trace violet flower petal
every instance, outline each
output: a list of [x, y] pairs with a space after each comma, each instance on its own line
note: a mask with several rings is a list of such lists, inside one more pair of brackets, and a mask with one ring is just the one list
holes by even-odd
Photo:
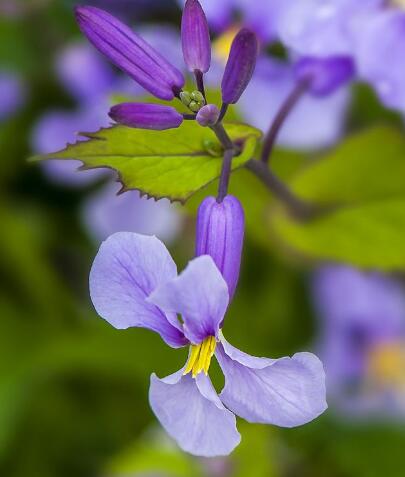
[[209, 457], [228, 455], [240, 442], [241, 438], [236, 428], [236, 417], [223, 406], [209, 378], [202, 372], [195, 379], [189, 374], [183, 377], [183, 368], [176, 373], [160, 380], [154, 373], [151, 377], [149, 396], [151, 408], [169, 435], [176, 440], [179, 446], [185, 451], [198, 456]]
[[216, 356], [225, 376], [225, 386], [220, 397], [225, 406], [241, 417], [250, 422], [273, 424], [284, 427], [295, 427], [311, 421], [327, 409], [325, 394], [325, 375], [322, 364], [316, 356], [310, 353], [297, 353], [292, 358], [286, 357], [275, 360], [254, 357], [240, 351], [228, 343], [222, 337], [221, 342], [217, 345]]
[[205, 73], [209, 70], [211, 61], [211, 45], [208, 24], [205, 14], [198, 0], [187, 0], [183, 12], [181, 28], [182, 45], [184, 60], [188, 68], [191, 72], [198, 71]]
[[184, 335], [194, 344], [199, 344], [209, 336], [218, 336], [219, 328], [228, 306], [229, 298], [227, 285], [212, 258], [206, 255], [190, 261], [187, 267], [178, 277], [164, 283], [151, 294], [148, 300], [167, 312], [172, 313], [181, 313], [184, 323]]
[[325, 58], [305, 57], [301, 58], [294, 66], [295, 77], [299, 81], [309, 81], [309, 92], [315, 96], [320, 97], [330, 95], [340, 87], [349, 82], [355, 76], [355, 68], [353, 60], [348, 56], [335, 56]]
[[176, 90], [180, 90], [184, 83], [184, 78], [181, 72], [167, 61], [161, 54], [156, 51], [138, 35], [127, 26], [103, 10], [93, 7], [76, 7], [76, 17], [80, 28], [94, 46], [105, 55], [118, 67], [124, 71], [148, 91], [160, 99], [169, 100], [173, 99]]
[[166, 315], [159, 309], [147, 301], [149, 294], [157, 287], [166, 281], [174, 278], [177, 274], [176, 266], [164, 244], [155, 237], [126, 232], [120, 232], [109, 237], [101, 246], [92, 266], [90, 274], [90, 295], [94, 306], [99, 315], [117, 329], [125, 329], [131, 327], [143, 327], [157, 332], [168, 345], [174, 347], [181, 347], [187, 343], [181, 330], [181, 326], [175, 315]]
[[183, 116], [170, 106], [156, 104], [136, 103], [122, 103], [112, 107], [108, 115], [115, 121], [126, 126], [134, 128], [158, 130], [164, 130], [173, 128], [177, 128], [183, 123]]
[[229, 295], [232, 299], [238, 282], [242, 251], [243, 246], [244, 228], [244, 212], [241, 204], [237, 198], [229, 195], [219, 204], [214, 197], [207, 197], [201, 204], [198, 211], [197, 220], [196, 245], [196, 256], [205, 255], [210, 255], [219, 269], [228, 285]]
[[226, 66], [221, 86], [223, 102], [227, 104], [233, 104], [237, 102], [249, 83], [253, 74], [255, 68], [258, 52], [258, 42], [255, 34], [251, 31], [247, 29], [242, 29], [235, 37], [232, 44], [229, 57]]

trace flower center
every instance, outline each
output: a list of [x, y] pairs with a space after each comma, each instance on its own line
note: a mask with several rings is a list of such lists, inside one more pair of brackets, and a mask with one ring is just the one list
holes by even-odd
[[392, 7], [393, 6], [399, 8], [405, 9], [405, 0], [391, 0]]
[[216, 340], [214, 336], [210, 336], [198, 345], [191, 345], [190, 349], [191, 349], [186, 368], [183, 374], [185, 375], [191, 372], [194, 379], [199, 373], [203, 371], [207, 376], [211, 361], [211, 360], [216, 348]]
[[196, 90], [192, 92], [184, 91], [183, 90], [180, 94], [180, 99], [183, 104], [189, 108], [192, 112], [196, 113], [205, 105], [205, 101], [204, 97], [201, 92], [200, 92]]
[[225, 64], [229, 56], [230, 51], [232, 43], [240, 28], [237, 24], [231, 27], [220, 36], [216, 39], [213, 45], [213, 51], [216, 58], [220, 61]]
[[405, 385], [405, 347], [403, 343], [385, 343], [375, 347], [371, 352], [369, 358], [369, 367], [370, 377], [379, 385], [399, 388], [403, 388]]

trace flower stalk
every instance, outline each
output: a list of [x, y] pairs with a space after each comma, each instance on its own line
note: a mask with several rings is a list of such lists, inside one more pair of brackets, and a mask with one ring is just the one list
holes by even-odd
[[264, 139], [261, 157], [262, 162], [268, 164], [270, 160], [272, 152], [280, 131], [283, 125], [296, 105], [309, 88], [311, 80], [307, 78], [297, 82], [297, 83], [280, 108], [267, 133]]

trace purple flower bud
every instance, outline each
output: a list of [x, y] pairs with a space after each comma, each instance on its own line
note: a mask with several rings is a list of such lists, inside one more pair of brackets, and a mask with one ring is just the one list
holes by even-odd
[[196, 118], [197, 122], [203, 127], [215, 125], [219, 117], [220, 113], [220, 112], [216, 105], [210, 104], [201, 108], [198, 112]]
[[201, 204], [198, 211], [197, 221], [196, 244], [196, 256], [205, 255], [210, 255], [213, 259], [224, 278], [227, 283], [230, 299], [233, 297], [237, 285], [239, 274], [243, 244], [244, 230], [244, 214], [242, 206], [238, 199], [228, 194], [221, 203], [218, 203], [214, 197], [208, 197]]
[[81, 30], [92, 44], [107, 57], [114, 64], [125, 72], [152, 94], [161, 99], [171, 100], [184, 84], [184, 78], [181, 72], [171, 64], [159, 53], [127, 26], [108, 13], [99, 8], [89, 7], [77, 7], [75, 11], [77, 21]]
[[198, 71], [205, 73], [209, 70], [211, 61], [211, 47], [209, 31], [207, 20], [204, 12], [198, 0], [187, 0], [184, 9], [182, 19], [181, 29], [182, 45], [184, 60], [187, 66], [191, 72]]
[[295, 76], [298, 81], [309, 81], [309, 92], [316, 96], [326, 96], [332, 93], [341, 86], [351, 80], [355, 73], [355, 67], [352, 59], [347, 56], [336, 56], [326, 58], [304, 57], [299, 60], [295, 65]]
[[183, 121], [183, 116], [170, 106], [156, 104], [134, 103], [123, 103], [112, 107], [108, 115], [115, 121], [126, 126], [136, 128], [158, 130], [162, 130], [179, 127]]
[[233, 104], [237, 102], [249, 83], [253, 74], [255, 68], [258, 52], [258, 43], [256, 35], [251, 31], [247, 29], [242, 29], [235, 37], [231, 46], [230, 54], [226, 66], [224, 76], [222, 82], [222, 92], [223, 102], [227, 104]]

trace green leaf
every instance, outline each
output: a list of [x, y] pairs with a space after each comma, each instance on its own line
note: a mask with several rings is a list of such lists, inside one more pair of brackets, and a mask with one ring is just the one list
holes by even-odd
[[394, 129], [378, 127], [351, 137], [335, 150], [307, 167], [290, 181], [290, 187], [300, 197], [318, 204], [337, 206], [333, 211], [306, 222], [297, 222], [280, 206], [273, 208], [270, 218], [272, 232], [287, 250], [297, 253], [311, 259], [345, 262], [365, 268], [378, 268], [384, 270], [405, 268], [405, 250], [403, 243], [405, 232], [405, 139], [402, 133]]
[[[220, 175], [222, 160], [221, 147], [213, 132], [208, 128], [203, 128], [192, 121], [185, 121], [180, 128], [163, 131], [154, 131], [128, 128], [123, 126], [117, 126], [91, 134], [83, 134], [89, 141], [76, 143], [59, 152], [37, 157], [33, 159], [76, 159], [82, 161], [85, 169], [104, 167], [114, 169], [118, 174], [124, 190], [136, 189], [157, 199], [166, 197], [173, 201], [185, 201], [194, 193], [215, 179]], [[243, 150], [233, 161], [233, 169], [239, 168], [254, 155], [258, 139], [262, 136], [260, 131], [244, 124], [228, 123], [225, 127], [232, 140], [238, 142]]]

